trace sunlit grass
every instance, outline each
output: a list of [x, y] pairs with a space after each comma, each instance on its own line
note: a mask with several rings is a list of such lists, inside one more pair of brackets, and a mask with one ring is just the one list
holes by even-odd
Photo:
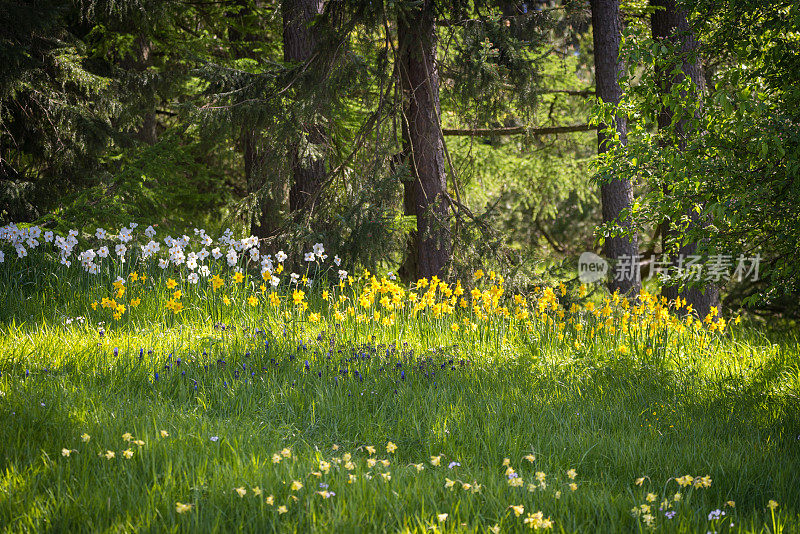
[[[421, 309], [430, 286], [402, 287], [380, 277], [351, 275], [346, 282], [316, 280], [313, 285], [279, 286], [275, 305], [257, 272], [238, 281], [225, 272], [216, 290], [206, 280], [189, 285], [184, 273], [139, 265], [93, 277], [43, 269], [28, 259], [2, 267], [3, 319], [0, 352], [0, 525], [7, 531], [179, 530], [318, 531], [505, 531], [551, 528], [558, 532], [700, 531], [792, 532], [800, 528], [800, 416], [800, 355], [795, 338], [771, 339], [739, 326], [696, 319], [690, 324], [654, 298], [634, 307], [619, 299], [585, 301], [581, 288], [539, 288], [517, 298], [488, 276], [463, 282], [464, 293], [451, 301], [456, 284], [439, 287]], [[388, 308], [379, 301], [401, 291], [402, 297]], [[178, 313], [164, 306], [170, 300], [182, 302]], [[687, 474], [694, 479], [684, 487], [676, 480]], [[111, 284], [123, 275], [125, 292]], [[126, 309], [116, 320], [112, 315], [121, 303]], [[373, 295], [367, 306], [358, 303], [366, 293]], [[115, 300], [115, 307], [101, 305], [102, 298]], [[296, 289], [304, 291], [302, 300], [292, 300]]]

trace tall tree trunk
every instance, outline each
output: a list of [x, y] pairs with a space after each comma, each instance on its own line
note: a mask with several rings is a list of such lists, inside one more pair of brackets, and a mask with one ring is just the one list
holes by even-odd
[[[301, 125], [305, 139], [300, 143], [292, 143], [288, 150], [293, 179], [289, 196], [290, 210], [313, 209], [313, 205], [309, 204], [316, 196], [325, 178], [325, 160], [321, 157], [315, 157], [308, 154], [306, 143], [322, 146], [325, 140], [325, 130], [314, 123]], [[283, 32], [284, 60], [288, 62], [305, 62], [311, 58], [317, 45], [317, 40], [313, 30], [309, 25], [323, 10], [324, 0], [285, 0], [282, 4], [283, 14]]]
[[[621, 90], [618, 80], [624, 66], [619, 58], [619, 51], [621, 35], [621, 24], [619, 10], [619, 0], [591, 0], [595, 66], [596, 89], [598, 98], [604, 102], [618, 105], [621, 99]], [[617, 276], [612, 276], [608, 282], [608, 287], [611, 292], [618, 291], [632, 298], [637, 298], [641, 288], [641, 282], [639, 274], [638, 240], [635, 234], [632, 238], [614, 237], [606, 239], [603, 249], [603, 254], [616, 265]], [[623, 178], [615, 178], [601, 185], [602, 213], [604, 223], [617, 221], [624, 210], [630, 210], [633, 204], [633, 190], [631, 181]], [[615, 127], [623, 145], [627, 140], [627, 125], [625, 116], [620, 114], [615, 117]], [[609, 150], [606, 134], [602, 131], [605, 125], [601, 125], [598, 135], [598, 154]], [[628, 220], [618, 222], [621, 227], [629, 229], [632, 223]], [[632, 264], [622, 269], [621, 261], [626, 257]]]
[[[148, 97], [143, 114], [143, 120], [142, 125], [136, 133], [136, 137], [142, 142], [149, 145], [154, 145], [157, 141], [157, 123], [155, 109], [156, 105], [155, 100], [155, 95], [150, 95], [149, 80], [145, 80], [145, 91]], [[140, 75], [146, 77], [148, 69], [153, 63], [151, 56], [151, 43], [145, 36], [139, 35], [136, 39], [134, 44], [135, 48], [135, 56], [133, 62], [133, 69]]]
[[[269, 173], [267, 147], [263, 140], [262, 128], [246, 124], [241, 129], [237, 146], [242, 152], [247, 193], [256, 197], [256, 202], [250, 218], [250, 233], [260, 239], [272, 236], [280, 227], [283, 222], [283, 214], [288, 206], [288, 185], [282, 173]], [[263, 37], [246, 31], [243, 33], [239, 28], [247, 28], [248, 20], [253, 14], [248, 0], [237, 0], [236, 9], [228, 15], [240, 24], [231, 24], [228, 31], [232, 52], [234, 58], [255, 58], [254, 48]], [[262, 242], [261, 247], [262, 252], [272, 252]]]
[[436, 44], [434, 0], [424, 0], [419, 4], [414, 5], [400, 4], [398, 9], [399, 73], [404, 99], [403, 111], [404, 137], [409, 168], [413, 179], [405, 195], [406, 205], [413, 203], [413, 210], [417, 220], [417, 230], [414, 236], [414, 259], [418, 278], [440, 275], [451, 256], [451, 236], [449, 224], [444, 153], [440, 122], [439, 79], [436, 61]]
[[[693, 30], [690, 26], [685, 12], [677, 7], [675, 0], [653, 0], [653, 5], [657, 8], [651, 18], [652, 34], [655, 39], [669, 40], [674, 44], [679, 55], [676, 62], [680, 65], [680, 72], [661, 72], [659, 78], [660, 90], [665, 94], [670, 92], [674, 84], [679, 83], [687, 77], [693, 82], [699, 94], [703, 93], [705, 85], [699, 54], [700, 45]], [[679, 292], [677, 286], [663, 286], [662, 295], [673, 301], [679, 296], [689, 303], [700, 317], [705, 317], [713, 306], [719, 306], [719, 290], [713, 283], [707, 283], [704, 288], [692, 287]], [[679, 148], [685, 148], [687, 136], [695, 134], [689, 130], [686, 120], [680, 120], [674, 128], [674, 140]], [[675, 266], [683, 258], [694, 255], [697, 250], [697, 243], [685, 243], [680, 245], [673, 259]], [[669, 129], [673, 119], [673, 111], [665, 106], [659, 114], [658, 120], [660, 129]], [[669, 221], [665, 221], [662, 235], [665, 245], [670, 237], [675, 237], [675, 231]], [[705, 224], [693, 210], [687, 214], [693, 226]]]

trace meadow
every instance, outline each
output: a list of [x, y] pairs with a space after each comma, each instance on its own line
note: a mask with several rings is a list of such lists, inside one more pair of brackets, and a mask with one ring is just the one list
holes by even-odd
[[800, 532], [800, 350], [796, 333], [772, 333], [715, 315], [699, 318], [684, 306], [646, 293], [635, 303], [574, 282], [511, 291], [500, 273], [479, 271], [464, 281], [421, 280], [406, 287], [390, 273], [351, 272], [319, 244], [301, 257], [259, 254], [254, 241], [227, 233], [216, 241], [198, 229], [193, 236], [155, 238], [154, 228], [61, 235], [11, 225], [0, 229], [0, 489], [0, 531], [9, 532], [153, 531], [400, 532]]

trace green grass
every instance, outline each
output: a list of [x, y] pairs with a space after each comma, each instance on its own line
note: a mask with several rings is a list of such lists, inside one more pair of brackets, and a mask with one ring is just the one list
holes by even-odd
[[[431, 319], [402, 317], [393, 328], [325, 326], [291, 322], [285, 335], [277, 317], [243, 305], [222, 309], [188, 290], [185, 311], [176, 319], [162, 313], [165, 290], [159, 285], [146, 295], [140, 309], [116, 325], [107, 320], [103, 337], [95, 325], [63, 324], [63, 317], [83, 314], [96, 324], [99, 314], [88, 307], [98, 292], [74, 279], [13, 285], [9, 274], [0, 303], [4, 306], [0, 345], [0, 523], [1, 531], [252, 531], [263, 532], [442, 531], [523, 531], [526, 514], [542, 511], [557, 532], [645, 532], [649, 528], [630, 511], [654, 492], [655, 530], [666, 532], [796, 532], [800, 530], [800, 354], [796, 338], [771, 339], [741, 326], [697, 344], [655, 346], [656, 336], [647, 341], [662, 358], [619, 354], [614, 339], [602, 336], [576, 350], [572, 338], [559, 342], [544, 324], [525, 335], [510, 326], [477, 338], [451, 332], [445, 323]], [[678, 488], [676, 476], [711, 476], [710, 488]], [[672, 520], [657, 510], [661, 500], [683, 493]], [[352, 453], [354, 470], [336, 463], [324, 474], [319, 465]], [[506, 476], [505, 457], [524, 480], [522, 487], [511, 487]], [[546, 487], [528, 491], [537, 471], [546, 473]], [[289, 447], [293, 456], [273, 464], [273, 453]], [[141, 447], [122, 440], [126, 431], [146, 443]], [[725, 510], [724, 522], [707, 520], [714, 509]], [[369, 457], [391, 461], [389, 467], [366, 465]], [[577, 470], [577, 491], [570, 490], [569, 469]], [[193, 504], [191, 512], [177, 514], [176, 502]], [[525, 513], [517, 518], [509, 505], [524, 505]], [[462, 483], [481, 484], [480, 492], [464, 489]], [[322, 498], [320, 482], [336, 495]], [[442, 455], [441, 466], [431, 466], [431, 456]], [[289, 487], [295, 479], [305, 486], [295, 492]], [[385, 450], [390, 440], [399, 448], [392, 454]], [[780, 505], [772, 513], [767, 504], [772, 498]], [[322, 305], [314, 292], [311, 310]], [[129, 447], [135, 454], [126, 460], [122, 452]], [[114, 460], [98, 455], [113, 450]]]

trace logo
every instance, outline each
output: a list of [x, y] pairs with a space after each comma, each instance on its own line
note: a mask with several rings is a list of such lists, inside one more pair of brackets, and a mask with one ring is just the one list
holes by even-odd
[[591, 252], [583, 252], [579, 258], [578, 263], [578, 274], [579, 280], [583, 283], [593, 283], [605, 278], [607, 272], [609, 267], [607, 262], [601, 257]]

